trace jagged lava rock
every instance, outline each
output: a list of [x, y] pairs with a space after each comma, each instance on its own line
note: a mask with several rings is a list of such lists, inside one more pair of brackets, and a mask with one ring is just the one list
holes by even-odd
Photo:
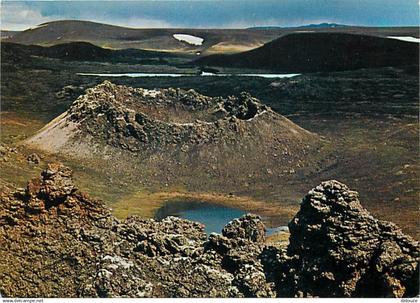
[[205, 250], [214, 250], [223, 257], [221, 261], [223, 268], [234, 275], [233, 284], [247, 297], [274, 297], [276, 293], [274, 290], [274, 283], [268, 281], [264, 269], [264, 267], [259, 258], [264, 246], [266, 227], [259, 216], [252, 214], [246, 214], [239, 218], [231, 221], [222, 229], [222, 235], [212, 233], [205, 245]]
[[78, 191], [72, 180], [72, 170], [60, 164], [50, 164], [40, 177], [29, 181], [27, 189], [1, 190], [0, 199], [0, 294], [9, 297], [283, 297], [319, 296], [326, 297], [363, 297], [367, 296], [392, 297], [414, 296], [418, 294], [418, 263], [419, 245], [393, 224], [375, 219], [361, 206], [356, 193], [337, 181], [327, 181], [310, 191], [303, 201], [300, 210], [290, 223], [290, 242], [286, 252], [264, 243], [264, 225], [258, 216], [248, 214], [229, 223], [223, 230], [223, 235], [212, 234], [207, 238], [202, 224], [172, 217], [159, 221], [134, 217], [121, 221], [115, 218], [103, 203]]
[[336, 181], [327, 181], [311, 190], [302, 202], [300, 210], [289, 223], [290, 241], [287, 251], [288, 256], [286, 278], [283, 286], [286, 290], [284, 294], [288, 296], [354, 297], [393, 297], [414, 296], [418, 294], [418, 268], [419, 244], [408, 236], [404, 235], [400, 229], [392, 223], [375, 219], [362, 207], [358, 198], [358, 193], [350, 190], [346, 185]]
[[264, 225], [259, 216], [251, 214], [247, 214], [238, 219], [233, 220], [226, 225], [222, 230], [223, 237], [232, 238], [240, 238], [247, 239], [253, 242], [265, 242], [265, 236], [266, 230]]
[[[0, 197], [0, 291], [2, 295], [16, 297], [219, 297], [274, 296], [274, 292], [266, 281], [262, 266], [257, 258], [262, 246], [241, 238], [228, 239], [236, 244], [229, 248], [229, 256], [208, 247], [203, 224], [169, 216], [161, 221], [131, 217], [123, 221], [117, 220], [103, 204], [78, 191], [73, 183], [71, 170], [60, 164], [54, 163], [48, 165], [39, 178], [29, 181], [27, 189], [3, 191]], [[224, 263], [234, 264], [234, 270]], [[224, 262], [227, 257], [231, 262]]]

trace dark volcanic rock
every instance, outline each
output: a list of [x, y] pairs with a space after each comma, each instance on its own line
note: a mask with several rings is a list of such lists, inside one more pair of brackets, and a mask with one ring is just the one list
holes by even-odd
[[65, 167], [60, 164], [53, 163], [48, 165], [46, 170], [43, 171], [41, 175], [41, 187], [39, 193], [40, 195], [45, 197], [48, 201], [54, 202], [60, 200], [65, 200], [70, 194], [76, 190], [75, 186], [72, 179], [72, 171], [67, 167]]
[[311, 190], [302, 202], [300, 210], [288, 225], [291, 233], [287, 254], [289, 259], [282, 265], [289, 269], [285, 273], [285, 279], [280, 286], [286, 290], [282, 295], [291, 296], [352, 297], [392, 297], [415, 296], [418, 292], [418, 268], [419, 246], [417, 242], [402, 233], [400, 229], [392, 223], [378, 220], [372, 217], [367, 210], [362, 207], [358, 199], [358, 193], [350, 190], [347, 186], [336, 181], [327, 181]]
[[195, 145], [234, 137], [238, 130], [239, 120], [248, 120], [264, 113], [274, 114], [271, 110], [247, 93], [243, 93], [239, 96], [226, 98], [204, 96], [193, 90], [170, 89], [151, 90], [115, 85], [108, 81], [104, 81], [103, 83], [87, 90], [85, 95], [80, 96], [72, 105], [68, 112], [71, 121], [77, 122], [84, 121], [79, 125], [83, 131], [95, 137], [100, 137], [110, 145], [134, 151], [155, 146], [162, 146], [183, 143], [187, 143]]
[[30, 163], [35, 164], [39, 164], [41, 160], [38, 154], [34, 153], [33, 153], [29, 155], [28, 154], [27, 161]]
[[311, 191], [302, 202], [301, 209], [290, 224], [291, 237], [287, 252], [264, 244], [265, 227], [258, 216], [246, 215], [229, 223], [223, 230], [223, 235], [211, 234], [207, 240], [202, 224], [171, 217], [160, 221], [131, 217], [123, 221], [117, 220], [103, 204], [76, 190], [70, 169], [60, 164], [50, 164], [40, 177], [29, 182], [26, 190], [3, 190], [0, 199], [0, 292], [3, 296], [22, 297], [205, 297], [344, 296], [415, 296], [418, 292], [418, 244], [391, 223], [376, 220], [361, 206], [356, 193], [351, 191], [344, 185], [335, 181], [326, 182]]
[[159, 221], [131, 217], [124, 221], [117, 220], [102, 203], [76, 190], [70, 169], [60, 164], [51, 164], [42, 172], [41, 177], [30, 181], [26, 190], [5, 190], [0, 197], [0, 292], [5, 296], [34, 297], [209, 297], [275, 296], [274, 292], [266, 282], [262, 266], [256, 257], [261, 249], [261, 245], [254, 245], [246, 239], [235, 238], [235, 249], [231, 250], [229, 257], [235, 269], [227, 269], [224, 264], [225, 254], [220, 254], [212, 249], [205, 249], [206, 237], [203, 224], [172, 217]]
[[230, 222], [223, 228], [222, 233], [224, 237], [231, 238], [238, 238], [247, 239], [253, 242], [259, 242], [261, 243], [265, 241], [265, 234], [266, 230], [264, 225], [259, 216], [251, 214], [246, 214], [248, 215], [243, 216], [239, 219], [236, 219]]

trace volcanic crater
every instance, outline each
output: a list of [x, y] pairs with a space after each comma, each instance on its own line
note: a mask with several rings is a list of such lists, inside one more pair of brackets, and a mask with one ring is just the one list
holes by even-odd
[[[69, 110], [45, 126], [38, 134], [31, 138], [26, 142], [45, 148], [49, 145], [44, 140], [51, 141], [51, 136], [60, 130], [66, 133], [68, 139], [80, 132], [104, 143], [132, 151], [139, 151], [152, 147], [183, 144], [194, 144], [198, 145], [208, 143], [241, 141], [245, 138], [262, 142], [274, 140], [286, 143], [313, 142], [318, 136], [303, 129], [284, 117], [276, 113], [246, 92], [242, 93], [238, 96], [230, 96], [226, 98], [204, 96], [193, 90], [172, 89], [174, 88], [152, 90], [116, 85], [106, 81], [101, 84], [89, 89], [72, 104]], [[83, 135], [79, 140], [84, 140]], [[66, 139], [63, 143], [68, 143]]]
[[[212, 97], [203, 95], [195, 91], [171, 88], [154, 90], [117, 85], [107, 81], [89, 89], [76, 99], [67, 111], [52, 121], [32, 137], [25, 141], [29, 146], [49, 152], [62, 154], [85, 161], [88, 157], [96, 161], [107, 159], [106, 169], [112, 166], [123, 175], [127, 175], [129, 170], [134, 170], [132, 175], [147, 174], [140, 179], [154, 179], [161, 183], [181, 178], [184, 185], [196, 184], [195, 188], [201, 190], [221, 190], [228, 184], [232, 185], [229, 190], [238, 189], [238, 183], [248, 188], [251, 180], [254, 184], [259, 180], [265, 182], [267, 178], [280, 178], [285, 175], [294, 174], [301, 169], [314, 170], [324, 155], [322, 150], [328, 142], [319, 136], [300, 127], [245, 92], [237, 96], [221, 97]], [[103, 165], [94, 163], [96, 168]], [[206, 186], [210, 181], [214, 186]]]

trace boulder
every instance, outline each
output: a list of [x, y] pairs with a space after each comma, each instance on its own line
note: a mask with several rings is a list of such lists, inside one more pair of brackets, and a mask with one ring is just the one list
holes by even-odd
[[57, 202], [64, 201], [68, 195], [77, 190], [73, 182], [72, 175], [73, 173], [71, 169], [59, 163], [51, 163], [53, 164], [48, 164], [47, 168], [41, 173], [40, 186], [39, 194], [44, 197], [50, 202]]
[[41, 160], [38, 154], [34, 153], [33, 153], [29, 155], [28, 154], [27, 161], [30, 163], [35, 164], [39, 164]]

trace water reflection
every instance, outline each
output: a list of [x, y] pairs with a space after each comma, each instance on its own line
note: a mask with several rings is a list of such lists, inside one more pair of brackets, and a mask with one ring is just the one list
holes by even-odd
[[212, 73], [204, 72], [200, 74], [188, 73], [77, 73], [77, 75], [84, 76], [110, 77], [173, 77], [204, 76], [202, 77], [210, 76], [223, 77], [232, 76], [251, 77], [274, 78], [286, 78], [295, 77], [301, 74], [261, 74], [245, 73], [239, 74], [217, 73], [218, 74]]

